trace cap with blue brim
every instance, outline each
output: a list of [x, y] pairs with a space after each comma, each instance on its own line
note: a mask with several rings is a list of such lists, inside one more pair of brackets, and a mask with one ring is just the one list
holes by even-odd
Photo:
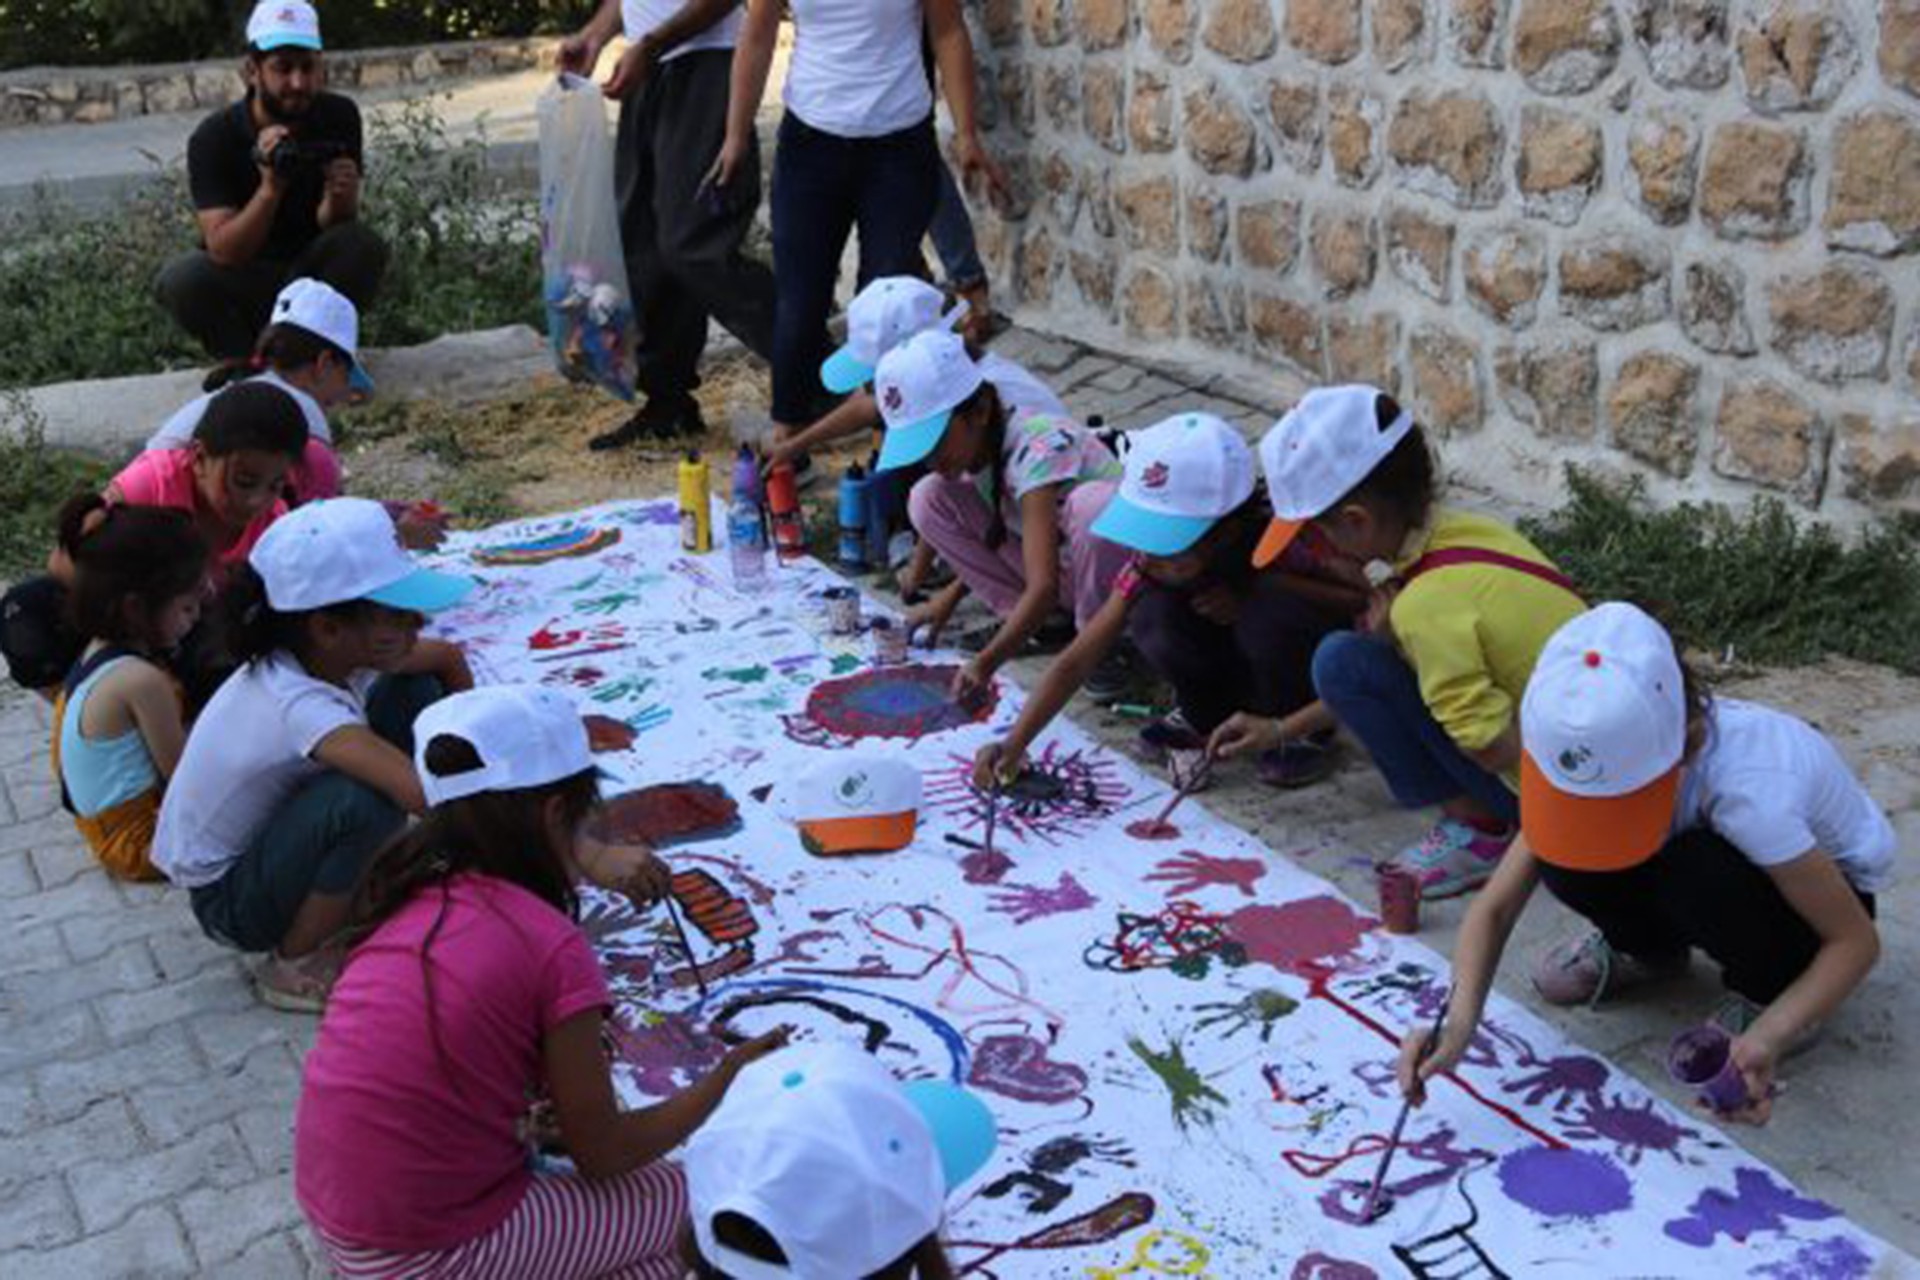
[[1131, 433], [1122, 481], [1091, 529], [1096, 536], [1150, 555], [1169, 556], [1187, 551], [1220, 520], [1242, 506], [1252, 496], [1255, 484], [1253, 455], [1237, 429], [1216, 415], [1188, 411]]
[[874, 367], [859, 360], [848, 346], [843, 346], [832, 354], [822, 365], [821, 374], [822, 385], [830, 392], [837, 394], [849, 393], [870, 382], [874, 374]]
[[392, 608], [423, 613], [437, 612], [458, 604], [475, 586], [474, 579], [427, 569], [418, 569], [404, 578], [385, 587], [367, 593], [361, 598]]
[[1091, 527], [1095, 536], [1149, 555], [1170, 556], [1186, 551], [1217, 523], [1219, 517], [1203, 516], [1180, 516], [1151, 511], [1128, 501], [1117, 492]]
[[318, 14], [313, 5], [302, 0], [267, 0], [256, 6], [250, 15], [246, 30], [246, 41], [250, 47], [265, 52], [283, 48], [296, 48], [319, 51], [323, 48]]
[[986, 381], [960, 335], [940, 328], [922, 332], [888, 351], [880, 360], [874, 375], [875, 395], [885, 427], [878, 469], [885, 472], [919, 463], [934, 451], [944, 435], [955, 410], [970, 400]]
[[884, 433], [877, 470], [883, 471], [892, 470], [911, 466], [922, 461], [936, 449], [952, 417], [952, 410], [946, 410], [914, 423], [899, 427], [889, 426]]

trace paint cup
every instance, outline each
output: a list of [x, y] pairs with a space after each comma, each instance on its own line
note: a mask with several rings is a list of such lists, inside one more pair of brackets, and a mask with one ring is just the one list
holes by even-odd
[[1711, 1023], [1680, 1032], [1670, 1043], [1666, 1062], [1673, 1080], [1695, 1089], [1698, 1100], [1717, 1112], [1741, 1111], [1752, 1102], [1745, 1080], [1731, 1054], [1732, 1037], [1723, 1029]]
[[870, 624], [872, 639], [872, 661], [875, 666], [901, 665], [908, 661], [909, 634], [906, 627], [890, 618], [880, 617], [872, 620]]
[[1421, 886], [1417, 875], [1407, 868], [1391, 863], [1379, 863], [1375, 867], [1380, 916], [1387, 932], [1402, 935], [1416, 934], [1419, 929]]
[[828, 589], [824, 593], [829, 631], [836, 635], [851, 636], [861, 631], [861, 614], [859, 593], [855, 588], [842, 586]]

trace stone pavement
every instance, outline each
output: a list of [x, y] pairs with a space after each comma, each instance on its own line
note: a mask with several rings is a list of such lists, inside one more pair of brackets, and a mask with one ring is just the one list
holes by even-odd
[[[47, 773], [45, 708], [11, 689], [0, 693], [0, 1277], [210, 1276], [271, 1277], [318, 1274], [291, 1192], [291, 1127], [300, 1064], [315, 1023], [255, 1004], [241, 959], [202, 938], [179, 891], [111, 883], [92, 863], [59, 805]], [[1785, 1070], [1786, 1095], [1772, 1127], [1729, 1135], [1889, 1241], [1920, 1254], [1920, 1200], [1911, 1171], [1920, 1123], [1909, 1097], [1920, 1061], [1920, 681], [1857, 664], [1832, 662], [1743, 682], [1737, 690], [1798, 711], [1831, 732], [1895, 819], [1904, 841], [1903, 876], [1880, 903], [1886, 949], [1879, 968], [1838, 1019], [1824, 1045]], [[1203, 802], [1360, 900], [1371, 900], [1369, 866], [1419, 835], [1420, 817], [1395, 812], [1373, 771], [1353, 758], [1330, 783], [1297, 793], [1272, 793], [1235, 774]], [[1065, 340], [1016, 331], [998, 346], [1062, 389], [1073, 408], [1133, 426], [1177, 409], [1208, 406], [1252, 429], [1263, 425], [1275, 396], [1119, 361]], [[1673, 1030], [1705, 1015], [1716, 990], [1703, 972], [1632, 1005], [1597, 1013], [1549, 1010], [1526, 997], [1523, 960], [1566, 924], [1566, 915], [1543, 898], [1522, 923], [1502, 988], [1671, 1098], [1656, 1056]], [[1456, 901], [1428, 908], [1426, 940], [1445, 951], [1464, 907]], [[1136, 725], [1102, 714], [1080, 719], [1107, 742], [1122, 744]], [[1014, 674], [1030, 687], [1041, 663], [1023, 659]]]

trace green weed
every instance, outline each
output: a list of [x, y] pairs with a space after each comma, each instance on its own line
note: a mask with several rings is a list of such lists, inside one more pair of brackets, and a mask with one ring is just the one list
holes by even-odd
[[43, 420], [23, 392], [0, 392], [0, 580], [11, 580], [40, 571], [53, 544], [57, 511], [72, 494], [101, 488], [113, 473], [110, 464], [90, 455], [54, 449], [45, 444]]

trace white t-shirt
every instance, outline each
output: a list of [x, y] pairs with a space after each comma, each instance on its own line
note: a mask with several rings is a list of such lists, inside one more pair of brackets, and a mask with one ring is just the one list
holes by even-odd
[[[624, 33], [628, 41], [636, 41], [674, 17], [684, 6], [686, 0], [623, 0], [622, 11]], [[661, 61], [669, 61], [684, 54], [700, 50], [735, 48], [743, 15], [742, 6], [736, 5], [729, 14], [716, 22], [705, 31], [689, 39], [663, 55]]]
[[875, 137], [904, 130], [928, 118], [934, 105], [922, 54], [924, 15], [922, 0], [791, 0], [795, 40], [784, 92], [784, 104], [809, 126], [846, 139]]
[[1033, 374], [1013, 361], [989, 352], [980, 359], [977, 366], [987, 381], [995, 387], [1003, 403], [1009, 407], [1016, 418], [1038, 414], [1059, 417], [1070, 417], [1068, 410], [1056, 394]]
[[327, 736], [341, 727], [366, 723], [365, 697], [376, 676], [372, 671], [357, 674], [348, 690], [311, 677], [294, 657], [284, 651], [245, 665], [222, 684], [192, 727], [184, 753], [164, 795], [152, 849], [152, 860], [174, 884], [191, 889], [218, 881], [243, 854], [270, 816], [301, 784], [326, 768], [311, 758], [311, 752]]
[[1816, 848], [1835, 860], [1850, 883], [1863, 892], [1876, 893], [1891, 883], [1898, 840], [1888, 818], [1860, 784], [1832, 744], [1815, 729], [1791, 715], [1758, 704], [1732, 699], [1715, 699], [1707, 742], [1684, 773], [1674, 828], [1676, 832], [1705, 826], [1736, 846], [1756, 865], [1765, 868], [1787, 863]]
[[[166, 420], [145, 446], [147, 451], [176, 449], [190, 445], [195, 432], [211, 401], [219, 392], [203, 395], [187, 403]], [[281, 378], [278, 373], [271, 370], [247, 380], [279, 388], [289, 394], [299, 406], [307, 422], [309, 436], [331, 447], [332, 443], [330, 429], [324, 410], [311, 395]]]

